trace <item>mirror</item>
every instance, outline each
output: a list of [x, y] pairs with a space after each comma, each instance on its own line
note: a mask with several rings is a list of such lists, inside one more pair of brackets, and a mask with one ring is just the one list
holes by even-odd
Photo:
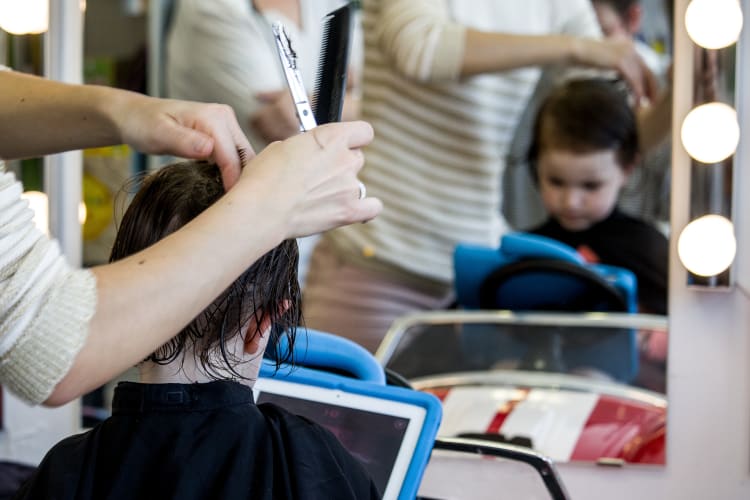
[[[425, 319], [426, 324], [410, 326], [404, 330], [402, 340], [388, 359], [394, 371], [406, 370], [406, 376], [418, 386], [447, 398], [446, 404], [467, 405], [463, 419], [471, 424], [482, 420], [481, 404], [475, 405], [471, 398], [483, 393], [494, 394], [501, 399], [492, 401], [499, 410], [492, 415], [503, 423], [481, 422], [494, 429], [495, 438], [530, 442], [536, 450], [548, 454], [558, 461], [594, 461], [663, 464], [666, 415], [667, 318], [639, 317], [656, 320], [654, 324], [640, 326], [626, 322], [604, 328], [593, 319], [564, 315], [553, 317], [560, 321], [574, 321], [571, 325], [549, 324], [544, 316], [528, 315], [480, 319], [470, 311], [467, 316], [441, 320], [442, 324], [433, 324], [436, 318]], [[570, 427], [567, 435], [555, 434], [566, 417], [557, 412], [556, 403], [565, 407], [570, 395], [608, 394], [614, 387], [634, 398], [619, 400], [619, 409], [627, 414], [631, 405], [654, 412], [642, 422], [653, 418], [654, 427], [643, 427], [635, 431], [639, 443], [651, 443], [645, 447], [631, 445], [632, 455], [613, 448], [581, 453], [577, 445], [586, 446], [587, 423]], [[673, 2], [658, 0], [635, 1], [623, 14], [611, 2], [593, 0], [604, 34], [624, 37], [629, 26], [635, 33], [635, 43], [664, 90], [669, 78]], [[625, 214], [647, 221], [669, 239], [670, 194], [671, 130], [662, 130], [664, 139], [656, 142], [640, 159], [621, 192], [618, 207]], [[537, 227], [547, 219], [538, 190], [531, 178], [527, 157], [532, 125], [539, 105], [551, 87], [543, 78], [532, 107], [527, 110], [509, 154], [503, 181], [503, 212], [514, 230], [524, 231]], [[595, 410], [586, 414], [597, 424], [625, 428], [630, 424], [597, 419]], [[573, 390], [556, 378], [572, 377], [584, 385]], [[494, 381], [490, 384], [476, 386], [477, 380], [467, 381], [481, 372]], [[435, 378], [461, 387], [458, 394], [436, 382]], [[611, 354], [598, 356], [595, 366], [584, 357], [594, 352]], [[427, 349], [417, 360], [408, 354], [417, 348]], [[447, 406], [449, 424], [460, 411]], [[629, 367], [635, 373], [625, 374], [627, 362], [636, 359], [638, 365]], [[460, 426], [445, 432], [470, 432]], [[527, 398], [535, 398], [533, 409], [524, 408], [529, 402]], [[516, 434], [506, 435], [504, 425], [509, 425]], [[544, 74], [550, 80], [555, 77], [554, 68]], [[499, 351], [507, 353], [502, 359], [490, 354]], [[514, 411], [520, 411], [526, 419], [515, 418]], [[439, 352], [443, 346], [450, 346], [447, 352]]]
[[[542, 403], [528, 407], [512, 395], [523, 393], [536, 395], [547, 394], [553, 402], [569, 398], [577, 410], [581, 394], [587, 395], [589, 403], [606, 385], [619, 398], [623, 393], [641, 397], [626, 400], [636, 406], [644, 401], [655, 407], [654, 419], [663, 424], [666, 407], [665, 383], [666, 363], [666, 324], [658, 323], [649, 327], [627, 324], [604, 326], [587, 318], [576, 318], [577, 323], [566, 326], [545, 324], [542, 319], [513, 317], [502, 322], [491, 321], [468, 325], [453, 321], [441, 326], [438, 334], [417, 324], [402, 336], [404, 344], [393, 360], [394, 368], [413, 380], [440, 374], [421, 364], [430, 360], [440, 367], [451, 366], [453, 371], [502, 371], [507, 378], [514, 372], [534, 375], [538, 385], [531, 388], [516, 380], [493, 390], [510, 394], [505, 403], [534, 416], [536, 428], [528, 430], [519, 426], [512, 432], [505, 432], [507, 439], [534, 445], [542, 441], [544, 427], [555, 425], [546, 415], [541, 413]], [[632, 175], [623, 200], [623, 209], [632, 209], [635, 215], [645, 215], [664, 230], [668, 231], [669, 183], [669, 144], [664, 144]], [[520, 136], [510, 155], [504, 192], [505, 214], [515, 229], [526, 229], [541, 222], [543, 215], [539, 207], [537, 189], [530, 180], [525, 160], [528, 144]], [[616, 346], [623, 345], [629, 360], [638, 359], [638, 369], [610, 375], [606, 365], [593, 366], [575, 358], [576, 351], [583, 349], [597, 350], [600, 338]], [[670, 22], [664, 12], [661, 0], [642, 0], [643, 12], [640, 29], [647, 40], [668, 53], [671, 45]], [[559, 460], [607, 460], [611, 462], [630, 459], [610, 450], [576, 456], [571, 451], [584, 424], [578, 423], [579, 429], [560, 434], [564, 446], [553, 440], [552, 444], [561, 448], [568, 447], [567, 454], [553, 446], [544, 448], [545, 452]], [[475, 354], [491, 352], [475, 346], [482, 343], [505, 343], [514, 355], [500, 358], [490, 356], [485, 359], [471, 358]], [[411, 356], [406, 344], [411, 342], [426, 349], [433, 345], [450, 349], [425, 355]], [[539, 368], [553, 368], [563, 374], [543, 381], [546, 372]], [[96, 11], [90, 10], [87, 14], [87, 25], [94, 22]], [[424, 389], [439, 393], [446, 388], [423, 385]], [[526, 117], [528, 128], [533, 120], [533, 106]], [[466, 357], [457, 367], [455, 356]], [[629, 460], [645, 463], [640, 456]], [[647, 463], [660, 463], [657, 456]], [[662, 426], [653, 432], [663, 432]], [[463, 433], [473, 429], [458, 429]], [[561, 387], [563, 378], [568, 385]]]

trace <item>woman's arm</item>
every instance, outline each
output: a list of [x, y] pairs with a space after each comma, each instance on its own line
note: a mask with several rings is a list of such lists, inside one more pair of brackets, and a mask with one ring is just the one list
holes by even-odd
[[126, 143], [145, 153], [166, 154], [190, 158], [212, 158], [222, 169], [226, 187], [231, 186], [238, 178], [241, 165], [238, 150], [244, 150], [247, 160], [254, 155], [229, 106], [152, 98], [141, 94], [107, 87], [84, 85], [70, 85], [12, 71], [0, 71], [0, 158], [9, 159], [37, 156], [71, 150], [108, 145]]
[[464, 26], [451, 19], [444, 0], [383, 0], [375, 26], [381, 48], [401, 73], [408, 77], [423, 81], [453, 79], [480, 74], [504, 71], [530, 66], [557, 64], [578, 65], [618, 71], [638, 96], [654, 97], [657, 83], [629, 40], [602, 40], [576, 33], [566, 32], [563, 25], [558, 33], [531, 35], [483, 31]]
[[513, 69], [527, 66], [557, 64], [576, 65], [617, 71], [628, 84], [638, 99], [645, 97], [652, 99], [656, 96], [658, 85], [655, 78], [637, 53], [631, 39], [603, 39], [585, 38], [568, 35], [535, 35], [531, 36], [481, 32], [469, 29], [466, 33], [465, 51], [461, 69], [462, 76]]
[[183, 228], [151, 247], [122, 261], [92, 269], [97, 277], [98, 302], [86, 342], [68, 372], [45, 403], [49, 405], [62, 404], [103, 383], [144, 358], [174, 335], [204, 308], [256, 259], [286, 238], [308, 235], [341, 225], [373, 218], [382, 207], [378, 199], [359, 200], [356, 175], [363, 163], [363, 154], [358, 150], [372, 139], [372, 127], [362, 122], [325, 125], [282, 142], [272, 144], [248, 164], [236, 186], [215, 204]]

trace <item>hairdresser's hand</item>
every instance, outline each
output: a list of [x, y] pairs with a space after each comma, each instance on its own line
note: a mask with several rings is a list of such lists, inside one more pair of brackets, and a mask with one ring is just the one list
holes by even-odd
[[153, 98], [133, 93], [123, 93], [120, 97], [114, 100], [111, 115], [123, 141], [142, 152], [150, 154], [166, 154], [195, 159], [210, 159], [216, 162], [221, 169], [225, 188], [230, 188], [239, 178], [242, 164], [254, 156], [253, 150], [243, 133], [231, 108], [225, 105]]
[[352, 223], [369, 221], [383, 209], [380, 200], [370, 197], [359, 199], [359, 182], [356, 176], [365, 161], [361, 148], [371, 142], [373, 135], [372, 127], [364, 122], [344, 122], [324, 125], [281, 142], [271, 143], [244, 169], [240, 185], [251, 182], [255, 190], [275, 192], [275, 213], [286, 214], [284, 238], [305, 236]]
[[296, 110], [289, 91], [284, 89], [276, 91], [259, 93], [256, 97], [262, 106], [255, 114], [250, 117], [250, 126], [267, 142], [282, 140], [299, 133], [299, 122], [296, 115]]
[[659, 86], [655, 77], [638, 54], [632, 41], [628, 38], [612, 37], [600, 40], [590, 39], [578, 39], [580, 44], [576, 52], [576, 62], [605, 69], [612, 69], [618, 72], [623, 79], [627, 82], [633, 93], [638, 105], [648, 102], [653, 102], [658, 94]]

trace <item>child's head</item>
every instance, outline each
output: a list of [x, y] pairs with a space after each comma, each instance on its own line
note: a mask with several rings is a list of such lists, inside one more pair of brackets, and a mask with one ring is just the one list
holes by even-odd
[[[257, 375], [257, 361], [262, 355], [269, 336], [271, 344], [275, 349], [279, 332], [286, 330], [292, 342], [300, 316], [300, 292], [297, 277], [298, 252], [296, 240], [287, 240], [267, 253], [253, 264], [212, 303], [175, 337], [149, 356], [148, 360], [160, 364], [175, 362], [182, 366], [186, 356], [194, 356], [195, 363], [208, 378], [224, 378], [228, 375], [254, 379]], [[167, 166], [145, 177], [138, 191], [124, 215], [111, 252], [110, 261], [120, 260], [153, 244], [186, 224], [219, 199], [224, 193], [220, 172], [216, 165], [205, 162], [188, 161]], [[241, 374], [235, 369], [249, 360], [254, 368]]]
[[593, 5], [600, 25], [605, 36], [610, 37], [618, 37], [616, 36], [631, 38], [639, 31], [642, 18], [641, 0], [592, 0]]
[[543, 103], [537, 115], [529, 157], [531, 167], [539, 188], [544, 207], [550, 215], [569, 231], [582, 231], [608, 217], [616, 205], [619, 193], [637, 160], [638, 144], [636, 117], [628, 102], [628, 97], [621, 83], [602, 79], [572, 80], [554, 90]]

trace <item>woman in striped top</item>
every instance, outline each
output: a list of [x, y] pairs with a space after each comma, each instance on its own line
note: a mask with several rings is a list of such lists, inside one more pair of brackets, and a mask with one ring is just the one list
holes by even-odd
[[304, 295], [303, 312], [307, 326], [341, 334], [374, 351], [394, 319], [413, 310], [440, 309], [452, 303], [452, 252], [458, 241], [495, 245], [506, 228], [500, 209], [501, 177], [507, 150], [520, 117], [539, 80], [542, 65], [581, 66], [617, 70], [638, 95], [649, 94], [648, 73], [629, 40], [603, 40], [590, 0], [528, 0], [521, 2], [494, 0], [363, 0], [363, 30], [365, 34], [365, 60], [363, 78], [362, 117], [374, 126], [376, 138], [366, 151], [367, 161], [360, 175], [370, 194], [380, 197], [385, 207], [380, 217], [367, 224], [335, 230], [325, 235], [314, 252]]

